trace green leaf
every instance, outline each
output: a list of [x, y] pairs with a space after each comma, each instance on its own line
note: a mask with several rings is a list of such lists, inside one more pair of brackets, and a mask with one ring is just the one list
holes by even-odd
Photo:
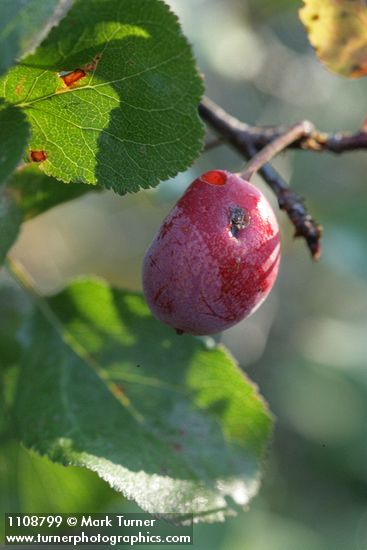
[[[98, 512], [104, 511], [114, 497], [112, 491], [92, 472], [78, 468], [67, 468], [51, 462], [46, 458], [28, 451], [15, 441], [11, 441], [1, 447], [0, 460], [0, 514], [2, 515], [8, 512], [25, 513], [36, 512], [46, 514]], [[4, 522], [0, 522], [0, 540], [4, 539]]]
[[15, 203], [8, 193], [3, 190], [0, 193], [0, 267], [3, 262], [7, 253], [17, 238], [21, 222], [21, 215]]
[[[37, 51], [7, 73], [0, 84], [0, 92], [8, 101], [18, 104], [26, 113], [32, 128], [31, 150], [44, 151], [47, 157], [41, 164], [45, 173], [67, 182], [72, 181], [101, 185], [121, 193], [151, 187], [187, 168], [197, 156], [202, 146], [203, 129], [197, 113], [197, 106], [203, 90], [202, 82], [197, 72], [190, 48], [180, 29], [177, 19], [161, 0], [78, 0], [58, 27], [54, 28]], [[71, 71], [76, 80], [70, 85], [65, 84], [63, 71]]]
[[310, 41], [321, 61], [332, 71], [347, 77], [359, 77], [367, 75], [367, 3], [363, 0], [350, 0], [346, 1], [334, 0], [304, 0], [305, 5], [300, 11], [300, 17], [307, 30]]
[[0, 277], [0, 369], [16, 364], [19, 360], [21, 355], [21, 347], [17, 337], [17, 333], [22, 323], [22, 318], [29, 312], [29, 301], [22, 291], [20, 291], [19, 287], [8, 278], [3, 270]]
[[38, 166], [33, 164], [26, 167], [13, 175], [7, 186], [8, 191], [12, 196], [21, 212], [23, 221], [30, 219], [61, 203], [76, 199], [91, 191], [101, 191], [100, 187], [91, 188], [80, 183], [72, 185], [66, 184], [46, 175], [40, 170]]
[[22, 158], [29, 138], [29, 126], [25, 115], [19, 108], [11, 106], [6, 106], [0, 103], [0, 186], [6, 181], [15, 169]]
[[271, 428], [271, 420], [266, 407], [255, 389], [223, 347], [188, 336], [179, 336], [152, 317], [141, 295], [109, 288], [105, 283], [92, 280], [81, 280], [74, 283], [59, 295], [39, 304], [40, 309], [30, 320], [23, 339], [28, 342], [16, 402], [16, 424], [21, 439], [25, 445], [63, 464], [87, 467], [145, 510], [152, 512], [193, 513], [205, 521], [217, 520], [234, 511], [236, 505], [245, 506], [258, 489], [260, 466]]
[[0, 362], [0, 422], [0, 449], [4, 439], [9, 429], [9, 420], [7, 414], [7, 407], [5, 393], [5, 378], [4, 373], [2, 369], [2, 365]]
[[0, 7], [0, 49], [1, 53], [0, 62], [0, 75], [18, 59], [35, 48], [46, 35], [51, 26], [55, 25], [64, 13], [70, 4], [70, 0], [1, 0]]

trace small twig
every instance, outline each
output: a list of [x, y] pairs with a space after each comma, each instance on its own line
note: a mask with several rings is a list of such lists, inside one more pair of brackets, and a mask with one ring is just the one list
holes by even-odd
[[[220, 107], [208, 98], [204, 98], [199, 106], [199, 112], [204, 121], [208, 123], [212, 128], [216, 127], [221, 136], [228, 142], [229, 134], [236, 132], [237, 136], [236, 140], [243, 141], [250, 140], [258, 150], [264, 147], [276, 138], [288, 131], [290, 127], [284, 126], [267, 127], [257, 126], [253, 126], [240, 121], [227, 113]], [[318, 152], [322, 152], [326, 151], [338, 154], [355, 150], [367, 150], [367, 127], [363, 126], [355, 133], [347, 132], [325, 133], [314, 128], [309, 136], [305, 136], [289, 145], [289, 147]], [[225, 122], [224, 126], [219, 123], [223, 117]], [[222, 125], [222, 131], [219, 129]]]
[[276, 138], [266, 146], [264, 147], [253, 156], [243, 172], [240, 174], [245, 180], [250, 181], [253, 175], [257, 172], [275, 156], [295, 142], [306, 136], [310, 135], [314, 128], [310, 122], [306, 121], [302, 121], [289, 129], [283, 134]]
[[320, 258], [321, 252], [321, 248], [322, 226], [316, 222], [308, 212], [304, 204], [304, 201], [288, 188], [286, 184], [273, 168], [268, 164], [261, 168], [259, 172], [268, 185], [270, 186], [277, 195], [279, 208], [286, 212], [295, 229], [294, 237], [302, 237], [304, 238], [311, 253], [312, 259], [316, 261]]
[[[295, 237], [304, 237], [310, 250], [313, 259], [316, 260], [320, 257], [321, 251], [321, 247], [320, 243], [322, 232], [322, 228], [308, 213], [304, 205], [303, 200], [290, 190], [282, 178], [270, 164], [265, 164], [259, 169], [259, 173], [267, 184], [277, 196], [279, 207], [285, 211], [295, 228]], [[206, 97], [199, 107], [199, 112], [204, 121], [228, 143], [234, 147], [244, 158], [250, 159], [257, 154], [258, 149], [247, 130], [249, 126], [230, 115]]]

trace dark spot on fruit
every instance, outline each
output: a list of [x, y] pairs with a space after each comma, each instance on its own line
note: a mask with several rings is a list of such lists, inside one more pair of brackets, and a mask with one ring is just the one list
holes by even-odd
[[319, 14], [313, 14], [315, 15], [311, 16], [311, 20], [314, 21], [320, 20], [318, 19], [320, 18]]
[[230, 230], [233, 236], [237, 237], [240, 230], [248, 226], [250, 221], [248, 212], [247, 212], [241, 207], [236, 206], [230, 208], [229, 220], [230, 224]]
[[47, 159], [47, 155], [46, 151], [42, 150], [35, 150], [30, 152], [30, 160], [34, 162], [41, 162], [46, 160]]
[[203, 174], [200, 178], [201, 180], [209, 184], [214, 185], [225, 185], [227, 180], [227, 178], [226, 174], [220, 171], [210, 171]]

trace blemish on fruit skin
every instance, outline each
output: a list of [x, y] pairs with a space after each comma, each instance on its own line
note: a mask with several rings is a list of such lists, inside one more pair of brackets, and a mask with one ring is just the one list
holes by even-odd
[[229, 228], [232, 235], [237, 238], [240, 230], [241, 230], [248, 226], [250, 222], [250, 218], [249, 213], [242, 208], [238, 206], [233, 206], [235, 207], [230, 207], [229, 218], [230, 226]]
[[168, 286], [168, 284], [166, 284], [161, 287], [160, 287], [154, 296], [153, 300], [155, 301], [153, 302], [157, 302], [161, 296], [164, 291], [167, 290]]
[[225, 185], [227, 181], [227, 177], [225, 173], [220, 171], [208, 171], [201, 176], [200, 179], [205, 182], [212, 185]]
[[42, 162], [46, 160], [48, 156], [45, 150], [31, 150], [29, 156], [31, 161], [34, 162]]

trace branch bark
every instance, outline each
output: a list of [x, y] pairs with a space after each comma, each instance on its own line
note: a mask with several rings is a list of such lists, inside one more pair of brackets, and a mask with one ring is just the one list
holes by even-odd
[[[231, 131], [236, 131], [240, 140], [250, 140], [257, 149], [263, 148], [276, 138], [289, 131], [291, 127], [285, 126], [266, 127], [254, 126], [242, 122], [230, 115], [208, 98], [204, 98], [199, 107], [199, 113], [204, 120], [215, 129], [214, 125], [217, 126], [217, 132], [220, 126], [218, 118], [224, 118], [231, 128]], [[292, 143], [287, 147], [320, 152], [328, 151], [337, 154], [353, 151], [367, 149], [367, 118], [360, 130], [354, 133], [348, 132], [326, 133], [315, 128], [307, 135]]]

